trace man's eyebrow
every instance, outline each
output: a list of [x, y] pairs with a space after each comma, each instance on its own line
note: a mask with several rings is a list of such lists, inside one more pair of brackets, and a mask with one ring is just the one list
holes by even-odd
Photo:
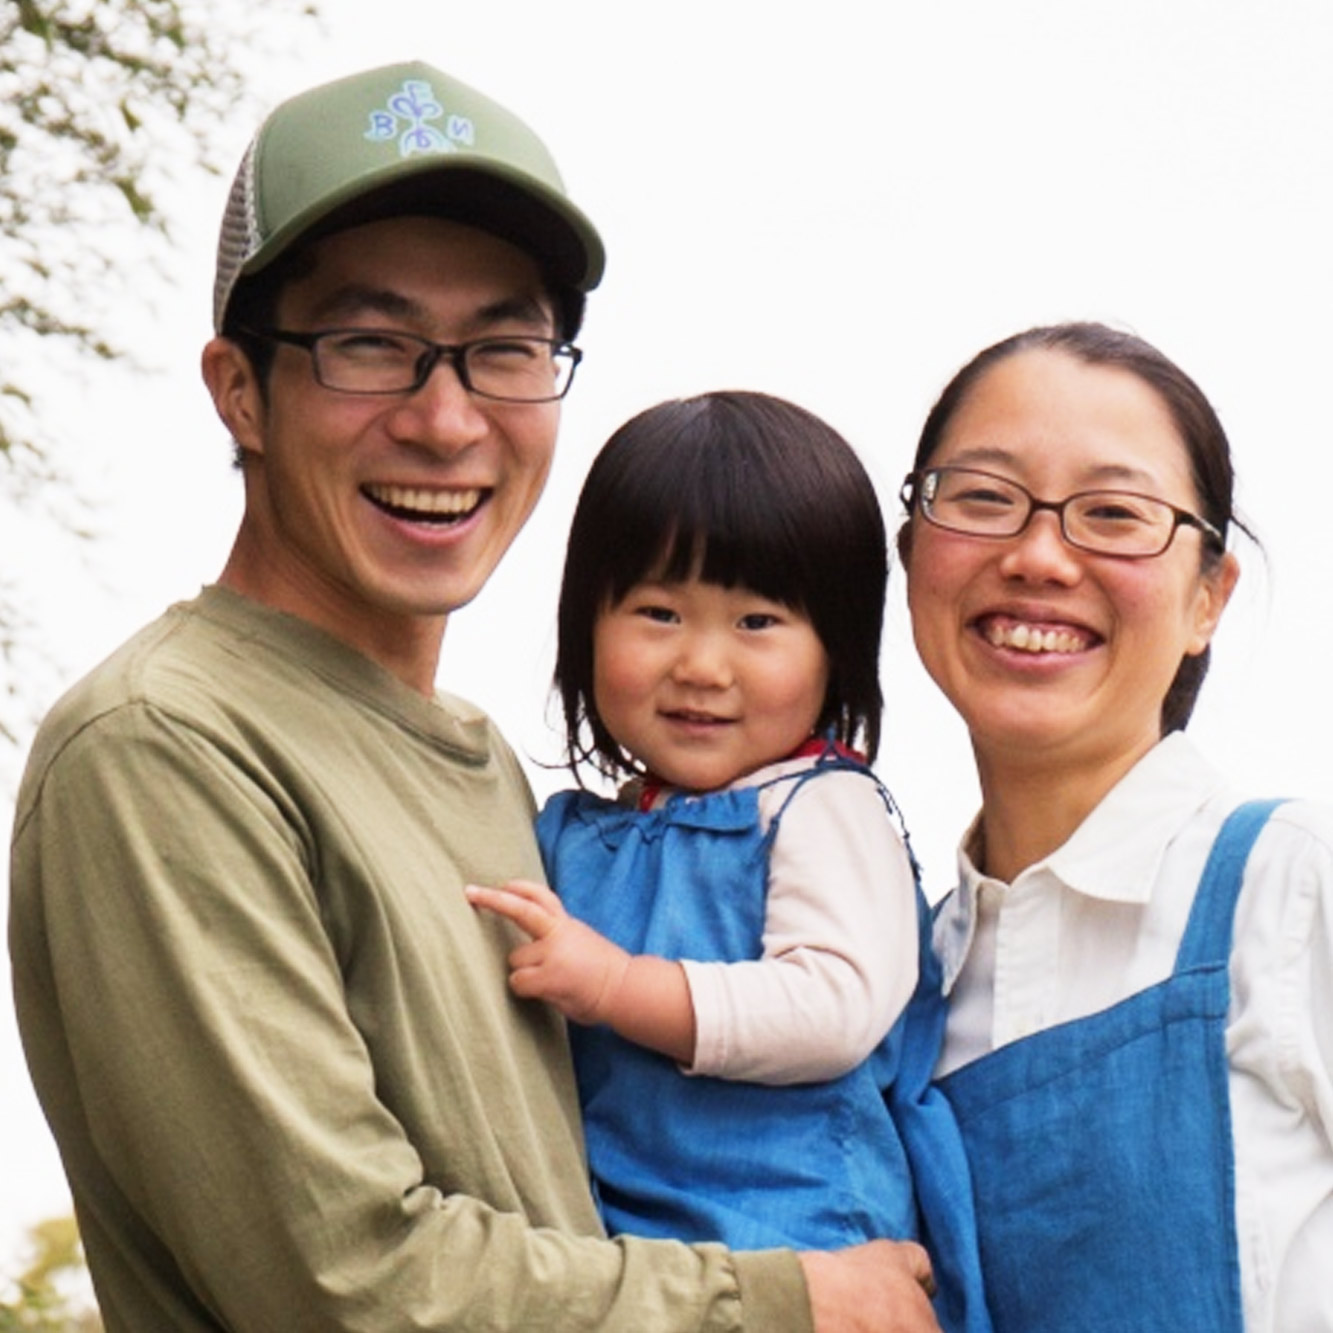
[[553, 321], [553, 314], [549, 304], [533, 294], [520, 294], [503, 298], [483, 307], [474, 314], [469, 323], [480, 328], [503, 323], [516, 322], [548, 330]]
[[[378, 315], [391, 320], [425, 326], [431, 323], [431, 313], [422, 303], [391, 289], [352, 284], [333, 291], [317, 304], [311, 314], [316, 320], [327, 321]], [[549, 303], [536, 294], [520, 293], [499, 298], [482, 306], [467, 317], [463, 325], [468, 332], [483, 331], [500, 324], [517, 323], [530, 326], [543, 333], [550, 332], [554, 319]]]
[[339, 287], [318, 302], [312, 312], [314, 318], [322, 321], [376, 314], [398, 320], [424, 320], [427, 314], [421, 304], [393, 290], [356, 284]]

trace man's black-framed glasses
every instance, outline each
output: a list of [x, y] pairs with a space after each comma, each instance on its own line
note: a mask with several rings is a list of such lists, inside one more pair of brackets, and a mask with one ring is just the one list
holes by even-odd
[[914, 505], [928, 522], [942, 529], [971, 536], [1002, 539], [1016, 536], [1025, 530], [1036, 511], [1049, 510], [1058, 516], [1062, 536], [1069, 545], [1091, 553], [1128, 559], [1156, 557], [1167, 550], [1180, 526], [1195, 527], [1220, 549], [1225, 545], [1223, 535], [1209, 521], [1159, 498], [1131, 491], [1097, 490], [1078, 492], [1057, 502], [1040, 500], [1018, 482], [983, 470], [948, 466], [911, 473], [905, 480], [900, 497], [909, 510]]
[[450, 364], [465, 389], [478, 396], [503, 402], [538, 403], [560, 400], [567, 393], [582, 355], [580, 349], [563, 340], [521, 335], [494, 336], [453, 344], [438, 343], [416, 335], [385, 329], [341, 328], [302, 332], [274, 329], [248, 331], [253, 336], [306, 349], [311, 354], [316, 381], [325, 388], [344, 393], [375, 395], [407, 394], [419, 390], [442, 360]]

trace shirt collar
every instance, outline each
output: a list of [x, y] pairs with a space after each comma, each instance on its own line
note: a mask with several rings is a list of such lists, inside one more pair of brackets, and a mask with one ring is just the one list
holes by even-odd
[[[1149, 900], [1165, 850], [1182, 827], [1225, 784], [1220, 774], [1204, 759], [1182, 732], [1166, 736], [1117, 783], [1062, 846], [1024, 871], [1014, 881], [1016, 886], [1038, 876], [1050, 877], [1069, 890], [1104, 901], [1139, 905]], [[957, 852], [958, 886], [940, 905], [934, 928], [934, 943], [942, 963], [945, 994], [951, 989], [970, 948], [975, 931], [979, 891], [989, 880], [976, 867], [972, 857], [981, 817], [980, 813], [966, 831]]]
[[177, 608], [178, 614], [199, 616], [224, 625], [254, 653], [278, 654], [298, 676], [309, 672], [327, 683], [338, 693], [351, 696], [400, 727], [405, 727], [467, 765], [482, 766], [491, 760], [494, 730], [487, 715], [475, 706], [438, 689], [432, 698], [416, 692], [378, 663], [316, 625], [296, 615], [280, 611], [220, 584], [204, 587], [198, 598]]

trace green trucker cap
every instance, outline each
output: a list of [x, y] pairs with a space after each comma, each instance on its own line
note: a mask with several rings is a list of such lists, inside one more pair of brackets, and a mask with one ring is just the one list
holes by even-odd
[[497, 235], [533, 255], [576, 322], [585, 293], [597, 285], [604, 270], [604, 248], [592, 223], [568, 198], [553, 159], [536, 134], [512, 112], [443, 72], [418, 61], [371, 70], [311, 89], [279, 105], [265, 120], [246, 152], [231, 189], [220, 233], [214, 293], [214, 328], [220, 332], [236, 281], [265, 268], [297, 242], [381, 218], [421, 213], [447, 217]]

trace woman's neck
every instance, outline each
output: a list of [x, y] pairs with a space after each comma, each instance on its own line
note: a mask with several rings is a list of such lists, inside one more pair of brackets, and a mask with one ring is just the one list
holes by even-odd
[[982, 797], [982, 813], [977, 848], [977, 868], [987, 875], [1009, 884], [1025, 869], [1050, 855], [1067, 841], [1115, 785], [1141, 758], [1146, 748], [1092, 764], [1086, 759], [1063, 766], [1048, 755], [1016, 758], [1011, 755], [991, 756], [975, 750]]

